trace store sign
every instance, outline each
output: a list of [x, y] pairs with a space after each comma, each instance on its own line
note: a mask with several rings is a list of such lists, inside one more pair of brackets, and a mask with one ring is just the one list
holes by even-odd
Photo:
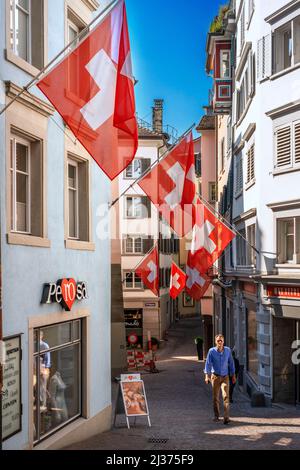
[[280, 286], [268, 286], [267, 289], [267, 295], [268, 297], [287, 298], [296, 299], [300, 299], [300, 286], [296, 287]]
[[72, 278], [70, 279], [64, 279], [60, 280], [56, 283], [44, 284], [43, 293], [41, 303], [44, 304], [57, 303], [61, 304], [62, 308], [67, 311], [71, 311], [73, 305], [76, 300], [80, 301], [88, 298], [87, 287], [86, 282], [77, 282]]
[[3, 384], [2, 407], [2, 436], [4, 440], [21, 431], [21, 345], [20, 336], [7, 339], [4, 339], [5, 349], [5, 361], [3, 373]]
[[128, 338], [128, 343], [132, 345], [134, 345], [138, 343], [138, 336], [134, 333], [133, 333], [129, 335]]
[[157, 305], [154, 301], [153, 303], [151, 302], [145, 302], [144, 305], [146, 308], [156, 308], [157, 306]]

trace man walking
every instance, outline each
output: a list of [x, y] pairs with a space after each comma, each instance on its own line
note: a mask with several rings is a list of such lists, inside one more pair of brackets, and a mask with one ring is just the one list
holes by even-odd
[[204, 371], [206, 384], [212, 383], [213, 395], [214, 419], [215, 423], [219, 421], [220, 413], [220, 401], [219, 397], [221, 389], [224, 405], [224, 424], [226, 425], [230, 423], [229, 414], [229, 374], [232, 378], [232, 382], [236, 384], [235, 367], [230, 348], [224, 346], [224, 337], [222, 334], [218, 334], [215, 338], [216, 347], [210, 349], [207, 358]]

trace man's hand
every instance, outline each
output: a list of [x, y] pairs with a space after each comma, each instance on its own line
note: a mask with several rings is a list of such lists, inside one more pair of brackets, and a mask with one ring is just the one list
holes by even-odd
[[231, 381], [232, 379], [232, 383], [235, 384], [236, 384], [237, 381], [236, 376], [237, 375], [233, 375]]
[[205, 378], [205, 382], [207, 386], [210, 382], [210, 379], [208, 375], [206, 373]]

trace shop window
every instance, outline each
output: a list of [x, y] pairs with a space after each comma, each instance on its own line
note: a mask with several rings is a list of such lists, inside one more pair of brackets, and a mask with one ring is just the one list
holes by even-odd
[[67, 423], [72, 421], [81, 415], [81, 323], [79, 319], [74, 321], [37, 329], [34, 330], [34, 357], [33, 390], [34, 403], [33, 405], [34, 439], [35, 444], [59, 429]]
[[70, 239], [82, 241], [89, 241], [89, 195], [88, 172], [88, 162], [69, 158], [68, 161], [68, 238]]
[[12, 135], [10, 142], [10, 185], [11, 217], [11, 231], [39, 237], [43, 237], [43, 185], [42, 172], [43, 168], [42, 153], [42, 145], [41, 141], [30, 139], [16, 135]]
[[280, 264], [300, 264], [300, 217], [293, 217], [295, 218], [279, 219], [277, 222], [277, 240], [278, 262]]
[[43, 25], [44, 9], [44, 4], [43, 0], [10, 0], [10, 42], [9, 46], [13, 53], [30, 64], [39, 69], [42, 69], [44, 65], [44, 29]]

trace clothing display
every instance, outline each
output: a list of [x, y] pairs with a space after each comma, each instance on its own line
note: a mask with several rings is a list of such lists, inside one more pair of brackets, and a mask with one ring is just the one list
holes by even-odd
[[68, 420], [68, 412], [66, 403], [65, 398], [65, 390], [67, 387], [63, 380], [59, 371], [56, 371], [54, 375], [51, 377], [49, 385], [50, 403], [52, 413], [53, 417], [57, 424]]

